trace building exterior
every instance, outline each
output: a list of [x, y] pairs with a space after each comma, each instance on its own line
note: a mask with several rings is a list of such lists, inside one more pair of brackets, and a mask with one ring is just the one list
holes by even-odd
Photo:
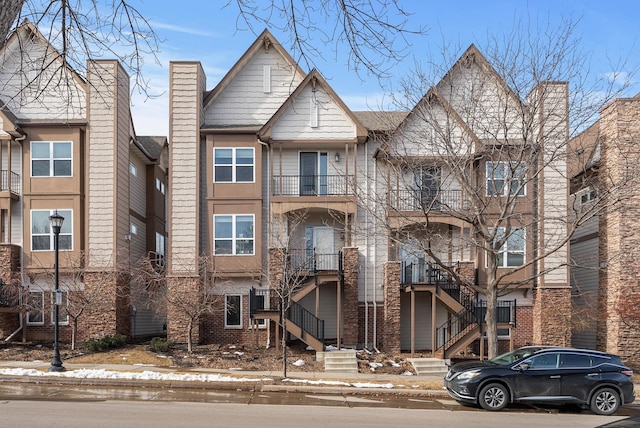
[[2, 176], [1, 196], [2, 304], [0, 311], [0, 330], [3, 336], [20, 335], [29, 340], [48, 340], [53, 336], [52, 294], [53, 288], [54, 236], [47, 217], [56, 212], [65, 218], [59, 238], [62, 340], [70, 340], [72, 319], [84, 309], [78, 319], [78, 340], [118, 333], [130, 336], [143, 336], [163, 333], [164, 319], [155, 317], [145, 305], [136, 306], [138, 295], [131, 283], [131, 272], [138, 259], [150, 252], [163, 256], [166, 237], [166, 206], [167, 142], [166, 137], [141, 137], [136, 135], [130, 112], [129, 77], [118, 62], [105, 60], [88, 62], [88, 76], [81, 76], [71, 69], [33, 25], [27, 22], [11, 35], [0, 55], [0, 133]]
[[574, 311], [582, 316], [582, 322], [574, 325], [573, 342], [576, 346], [582, 346], [618, 354], [627, 361], [640, 361], [637, 308], [638, 296], [638, 235], [635, 225], [638, 202], [639, 175], [637, 167], [640, 153], [638, 151], [640, 98], [636, 97], [617, 99], [601, 110], [598, 121], [571, 141], [572, 159], [571, 171], [572, 203], [578, 213], [593, 211], [588, 220], [581, 225], [571, 241], [571, 271]]
[[[498, 323], [504, 348], [530, 343], [569, 344], [566, 314], [570, 312], [565, 216], [567, 208], [566, 156], [551, 155], [566, 150], [568, 130], [567, 84], [550, 82], [538, 85], [524, 101], [514, 94], [475, 47], [471, 46], [449, 72], [410, 112], [351, 112], [316, 69], [306, 74], [268, 31], [264, 31], [215, 88], [207, 91], [206, 78], [199, 62], [172, 62], [170, 69], [170, 128], [168, 288], [169, 295], [217, 295], [220, 309], [201, 319], [194, 340], [221, 343], [277, 340], [282, 324], [278, 308], [282, 302], [288, 310], [285, 330], [320, 352], [326, 343], [399, 351], [429, 351], [444, 358], [480, 345], [486, 302], [478, 292], [494, 280], [488, 264], [497, 263], [500, 279]], [[186, 315], [168, 306], [168, 337], [173, 340], [185, 340]], [[477, 239], [495, 232], [496, 258], [488, 261], [486, 244]], [[496, 137], [493, 129], [508, 128], [507, 134]], [[200, 267], [204, 258], [208, 267], [205, 278]], [[509, 216], [499, 216], [507, 205]]]

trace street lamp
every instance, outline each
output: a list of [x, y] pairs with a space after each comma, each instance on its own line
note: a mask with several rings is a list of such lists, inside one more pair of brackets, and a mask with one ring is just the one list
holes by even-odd
[[48, 372], [60, 372], [65, 371], [60, 357], [59, 346], [59, 307], [61, 302], [58, 296], [59, 288], [59, 236], [64, 219], [56, 210], [49, 218], [50, 224], [54, 234], [54, 252], [55, 256], [54, 261], [54, 275], [55, 297], [55, 313], [54, 336], [54, 355]]

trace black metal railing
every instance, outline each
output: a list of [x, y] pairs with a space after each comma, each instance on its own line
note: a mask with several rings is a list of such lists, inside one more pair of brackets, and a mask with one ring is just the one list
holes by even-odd
[[[290, 301], [289, 308], [286, 313], [286, 318], [294, 324], [298, 326], [302, 331], [310, 335], [324, 344], [324, 320], [320, 319], [296, 302]], [[249, 294], [250, 302], [250, 306], [249, 310], [251, 318], [259, 317], [260, 312], [269, 311], [277, 311], [282, 315], [282, 302], [276, 289], [259, 289], [251, 288]]]
[[21, 179], [20, 175], [12, 171], [2, 170], [0, 178], [0, 191], [10, 191], [15, 194], [19, 195], [21, 191]]
[[428, 189], [422, 190], [418, 189], [414, 190], [402, 190], [392, 189], [390, 195], [390, 201], [391, 207], [399, 211], [444, 211], [451, 210], [455, 211], [463, 209], [465, 206], [462, 196], [462, 190], [442, 190]]
[[307, 271], [315, 273], [319, 271], [335, 270], [339, 270], [341, 265], [340, 260], [340, 252], [336, 253], [318, 253], [313, 249], [290, 249], [288, 252], [288, 259], [289, 267], [294, 275], [297, 275], [301, 272]]
[[[479, 301], [474, 304], [473, 310], [463, 310], [459, 312], [448, 321], [444, 323], [436, 329], [436, 349], [443, 349], [445, 350], [454, 344], [471, 330], [485, 323], [486, 309], [486, 301]], [[497, 303], [497, 310], [496, 314], [498, 323], [509, 323], [516, 326], [516, 299], [512, 300], [499, 300]]]
[[286, 175], [284, 176], [274, 176], [272, 182], [272, 192], [273, 196], [337, 196], [350, 195], [354, 194], [353, 185], [354, 175]]
[[[497, 323], [508, 323], [516, 326], [516, 299], [513, 300], [498, 300], [497, 304], [496, 313]], [[476, 303], [474, 310], [477, 317], [482, 323], [485, 323], [487, 307], [486, 301], [480, 301]]]
[[312, 313], [296, 302], [292, 301], [287, 312], [287, 319], [299, 327], [305, 332], [324, 344], [324, 320], [320, 319], [314, 315]]

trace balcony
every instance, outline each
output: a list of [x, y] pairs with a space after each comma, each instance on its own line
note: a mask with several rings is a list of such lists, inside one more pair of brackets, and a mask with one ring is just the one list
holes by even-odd
[[461, 190], [442, 190], [436, 191], [428, 189], [426, 190], [391, 190], [390, 195], [390, 204], [391, 208], [397, 211], [423, 211], [436, 212], [457, 211], [465, 208], [466, 206]]
[[10, 192], [12, 197], [18, 197], [21, 192], [21, 179], [20, 175], [12, 171], [2, 170], [0, 173], [0, 192]]
[[353, 187], [354, 179], [353, 175], [343, 176], [345, 175], [286, 175], [284, 176], [274, 176], [272, 184], [273, 196], [345, 196], [354, 194]]

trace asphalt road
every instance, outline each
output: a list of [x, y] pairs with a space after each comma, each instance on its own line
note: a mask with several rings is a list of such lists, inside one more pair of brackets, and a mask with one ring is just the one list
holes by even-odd
[[228, 427], [283, 427], [325, 428], [329, 425], [341, 427], [474, 427], [522, 427], [533, 428], [572, 427], [640, 427], [640, 404], [625, 406], [613, 417], [597, 416], [574, 407], [513, 407], [497, 413], [461, 406], [451, 399], [383, 395], [382, 396], [302, 393], [226, 391], [187, 389], [82, 387], [70, 385], [49, 385], [0, 383], [0, 425], [4, 427], [162, 427], [166, 426], [177, 427], [223, 426]]

